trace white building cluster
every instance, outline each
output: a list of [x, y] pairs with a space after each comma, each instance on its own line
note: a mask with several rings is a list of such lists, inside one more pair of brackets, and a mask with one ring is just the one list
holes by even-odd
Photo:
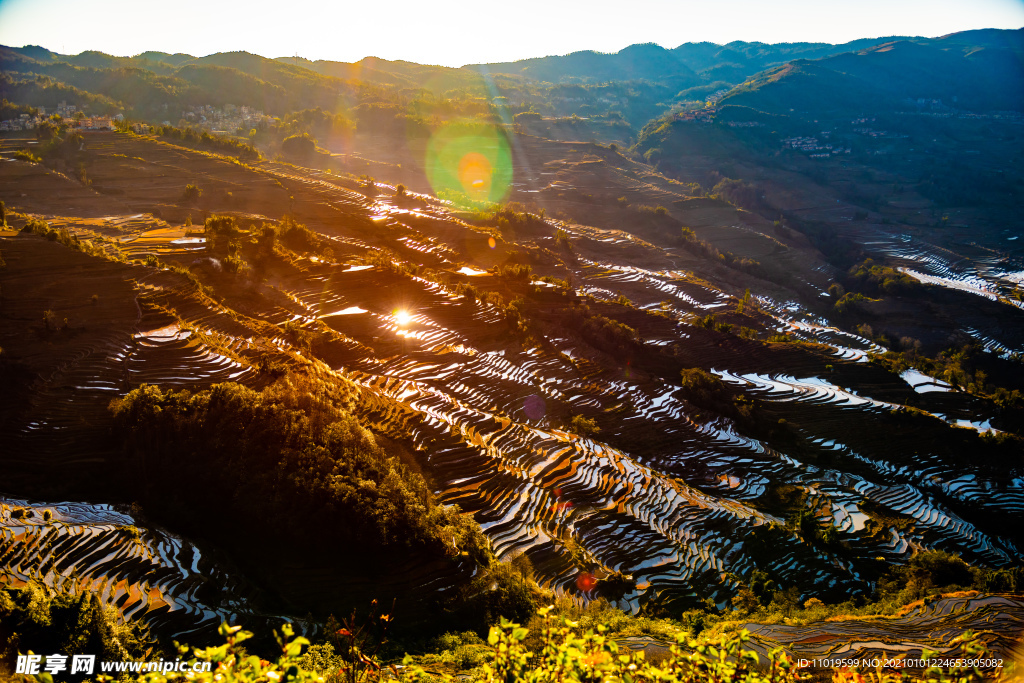
[[182, 112], [182, 118], [186, 125], [205, 130], [234, 132], [240, 128], [256, 128], [269, 123], [271, 119], [261, 111], [247, 106], [237, 107], [231, 104], [226, 104], [221, 108], [210, 105], [201, 105]]
[[[834, 146], [829, 143], [821, 144], [817, 137], [808, 136], [787, 138], [782, 140], [784, 147], [809, 153], [809, 158], [826, 158], [834, 155], [851, 153], [851, 147]], [[827, 137], [831, 134], [827, 131], [823, 131], [822, 134]]]
[[62, 100], [52, 112], [48, 112], [46, 106], [35, 107], [37, 115], [22, 114], [17, 118], [9, 119], [0, 121], [0, 132], [22, 131], [33, 130], [52, 115], [57, 115], [72, 127], [87, 130], [108, 130], [113, 128], [112, 118], [108, 116], [87, 116], [83, 118], [74, 118], [78, 111], [76, 105], [69, 105]]

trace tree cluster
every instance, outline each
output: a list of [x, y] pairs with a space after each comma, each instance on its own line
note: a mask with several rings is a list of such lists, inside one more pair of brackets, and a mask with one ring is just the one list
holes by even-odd
[[289, 377], [259, 392], [228, 382], [200, 392], [164, 392], [153, 386], [142, 386], [111, 404], [117, 433], [122, 435], [123, 448], [147, 484], [140, 493], [143, 503], [170, 515], [183, 517], [255, 540], [273, 538], [292, 548], [322, 547], [327, 555], [357, 556], [365, 567], [407, 560], [410, 552], [423, 557], [446, 557], [465, 552], [478, 562], [486, 562], [486, 543], [475, 524], [450, 508], [434, 503], [423, 479], [387, 453], [348, 410], [352, 396], [317, 380]]

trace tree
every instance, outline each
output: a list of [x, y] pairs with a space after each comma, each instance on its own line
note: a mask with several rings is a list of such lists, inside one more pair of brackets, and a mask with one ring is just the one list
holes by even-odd
[[285, 139], [281, 144], [282, 153], [291, 156], [300, 157], [311, 156], [316, 150], [316, 141], [307, 132], [299, 135], [293, 135]]
[[45, 119], [40, 125], [36, 127], [36, 136], [39, 141], [48, 141], [58, 137], [60, 130], [60, 125], [49, 119]]
[[83, 148], [85, 140], [82, 134], [75, 131], [70, 131], [64, 138], [60, 145], [60, 149], [65, 161], [69, 166], [73, 161], [78, 155], [79, 151]]
[[582, 436], [593, 436], [601, 431], [595, 420], [591, 418], [587, 418], [581, 415], [574, 415], [570, 421], [570, 428], [576, 433]]
[[197, 186], [193, 184], [187, 184], [184, 190], [181, 199], [182, 203], [191, 204], [197, 204], [202, 194], [202, 190]]

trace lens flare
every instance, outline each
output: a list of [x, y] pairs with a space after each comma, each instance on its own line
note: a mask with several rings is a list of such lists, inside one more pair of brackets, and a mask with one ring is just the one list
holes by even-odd
[[469, 152], [459, 161], [458, 172], [458, 178], [464, 192], [475, 200], [481, 200], [489, 196], [490, 186], [493, 170], [489, 161], [483, 154], [476, 152]]
[[396, 310], [393, 314], [394, 319], [396, 323], [400, 326], [405, 326], [409, 324], [412, 320], [412, 316], [408, 311], [404, 310]]
[[577, 577], [576, 582], [577, 588], [583, 592], [590, 592], [597, 584], [597, 578], [592, 574], [588, 572], [581, 572]]
[[459, 203], [493, 203], [503, 201], [508, 195], [513, 173], [511, 151], [505, 133], [493, 125], [482, 123], [457, 123], [442, 128], [434, 133], [427, 147], [425, 165], [428, 178], [435, 193], [440, 197]]
[[524, 412], [529, 419], [534, 420], [540, 420], [546, 415], [546, 408], [545, 403], [542, 397], [538, 395], [531, 395], [524, 400]]
[[491, 249], [497, 248], [496, 247], [496, 241], [493, 237], [489, 237], [491, 238], [488, 238], [488, 244]]

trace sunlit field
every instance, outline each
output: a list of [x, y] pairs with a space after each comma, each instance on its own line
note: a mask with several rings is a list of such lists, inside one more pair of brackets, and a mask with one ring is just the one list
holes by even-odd
[[1017, 203], [1023, 186], [1024, 44], [1020, 30], [990, 29], [926, 37], [827, 42], [637, 44], [625, 49], [452, 67], [368, 58], [355, 63], [224, 51], [200, 57], [152, 51], [128, 57], [0, 46], [0, 680], [310, 680], [958, 681], [1018, 678], [1024, 610], [1020, 523], [1024, 514], [1024, 268]]

